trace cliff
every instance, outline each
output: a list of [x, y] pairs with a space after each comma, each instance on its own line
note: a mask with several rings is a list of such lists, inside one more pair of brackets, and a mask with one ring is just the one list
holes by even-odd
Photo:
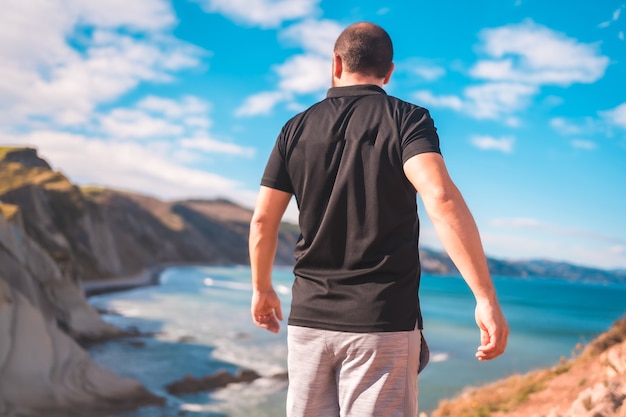
[[94, 363], [86, 351], [78, 345], [74, 339], [92, 339], [119, 335], [120, 331], [104, 322], [93, 308], [88, 304], [76, 283], [58, 267], [55, 261], [35, 242], [24, 231], [19, 211], [15, 207], [0, 203], [0, 415], [9, 417], [18, 416], [68, 416], [77, 411], [95, 416], [114, 410], [122, 410], [148, 404], [159, 404], [163, 401], [147, 391], [135, 380], [120, 377]]
[[[97, 187], [79, 187], [73, 184], [61, 173], [55, 171], [30, 148], [4, 148], [0, 156], [0, 195], [0, 202], [13, 206], [19, 211], [26, 234], [35, 241], [51, 256], [64, 272], [76, 281], [89, 281], [136, 274], [145, 268], [164, 263], [243, 264], [248, 263], [247, 240], [251, 211], [226, 201], [189, 201], [167, 202], [143, 195]], [[281, 232], [277, 256], [277, 264], [289, 264], [293, 262], [293, 247], [299, 233], [296, 227], [285, 224]]]
[[[102, 415], [150, 404], [162, 404], [164, 400], [149, 392], [137, 381], [119, 376], [97, 365], [76, 341], [92, 341], [121, 336], [121, 331], [103, 321], [86, 300], [80, 284], [85, 281], [138, 274], [148, 268], [164, 263], [247, 263], [247, 233], [251, 212], [226, 201], [186, 201], [169, 203], [145, 196], [100, 188], [81, 188], [74, 185], [61, 173], [53, 171], [48, 163], [39, 157], [33, 148], [0, 148], [0, 417]], [[285, 225], [280, 237], [278, 260], [288, 264], [297, 234], [296, 228]]]
[[578, 356], [568, 360], [564, 359], [552, 368], [539, 370], [523, 375], [515, 375], [506, 379], [483, 387], [469, 389], [453, 400], [442, 401], [437, 410], [432, 413], [432, 417], [626, 417], [626, 316], [616, 322], [611, 328], [587, 346]]

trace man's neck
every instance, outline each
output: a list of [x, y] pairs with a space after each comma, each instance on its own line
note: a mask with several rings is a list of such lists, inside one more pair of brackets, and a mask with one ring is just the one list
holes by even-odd
[[349, 73], [343, 72], [340, 78], [333, 77], [332, 84], [333, 87], [341, 87], [367, 84], [376, 85], [382, 88], [384, 84], [384, 78], [380, 78], [373, 76], [366, 75], [355, 73]]

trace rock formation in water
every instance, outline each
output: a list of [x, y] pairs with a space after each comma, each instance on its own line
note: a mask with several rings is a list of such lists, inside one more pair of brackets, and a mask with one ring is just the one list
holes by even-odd
[[225, 387], [230, 384], [237, 383], [248, 383], [257, 379], [261, 376], [256, 372], [252, 370], [239, 370], [235, 375], [223, 370], [201, 378], [197, 378], [191, 375], [187, 375], [180, 380], [171, 383], [166, 386], [167, 391], [173, 395], [187, 394], [213, 390]]

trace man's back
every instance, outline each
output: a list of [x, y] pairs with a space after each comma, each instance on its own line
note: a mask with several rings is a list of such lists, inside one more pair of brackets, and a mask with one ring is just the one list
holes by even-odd
[[295, 282], [290, 324], [334, 330], [363, 332], [413, 330], [417, 319], [421, 328], [421, 319], [417, 305], [419, 266], [417, 246], [418, 226], [415, 190], [403, 172], [403, 163], [410, 157], [423, 152], [439, 152], [438, 139], [433, 123], [426, 110], [386, 95], [380, 87], [371, 84], [331, 88], [326, 99], [290, 120], [283, 128], [261, 184], [295, 194], [300, 210], [301, 237], [296, 248]]

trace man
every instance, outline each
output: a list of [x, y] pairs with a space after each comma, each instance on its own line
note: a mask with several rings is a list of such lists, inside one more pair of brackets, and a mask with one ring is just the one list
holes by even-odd
[[462, 197], [448, 174], [440, 152], [437, 132], [427, 110], [387, 95], [381, 87], [389, 81], [394, 67], [392, 42], [387, 33], [375, 24], [364, 22], [346, 27], [335, 43], [332, 65], [332, 85], [325, 99], [285, 123], [265, 169], [251, 226], [249, 243], [253, 288], [251, 312], [256, 325], [277, 333], [282, 314], [279, 298], [273, 290], [271, 276], [279, 225], [292, 194], [298, 203], [301, 235], [295, 250], [293, 297], [288, 326], [288, 416], [417, 416], [417, 378], [420, 354], [422, 321], [418, 298], [419, 278], [417, 190], [445, 248], [476, 297], [475, 319], [480, 330], [480, 345], [475, 353], [478, 360], [491, 360], [504, 352], [509, 331], [495, 294], [476, 225]]

